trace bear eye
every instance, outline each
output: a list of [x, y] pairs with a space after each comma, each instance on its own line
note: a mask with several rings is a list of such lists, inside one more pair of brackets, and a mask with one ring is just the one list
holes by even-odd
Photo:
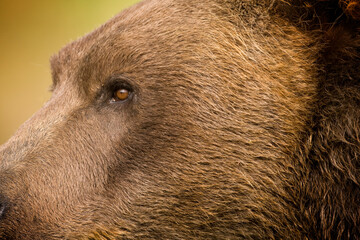
[[115, 91], [114, 92], [112, 102], [115, 102], [124, 101], [128, 99], [130, 95], [130, 90], [126, 88], [122, 87], [123, 88], [120, 88]]

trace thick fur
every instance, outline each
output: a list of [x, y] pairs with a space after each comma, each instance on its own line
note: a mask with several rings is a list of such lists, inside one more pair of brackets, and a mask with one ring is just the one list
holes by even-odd
[[[360, 81], [359, 77], [360, 47], [358, 1], [288, 1], [227, 0], [165, 1], [147, 0], [120, 14], [92, 33], [68, 45], [52, 58], [53, 82], [53, 96], [47, 104], [18, 130], [16, 134], [0, 149], [1, 202], [5, 209], [0, 225], [0, 237], [4, 239], [360, 239], [360, 161]], [[114, 90], [124, 84], [132, 89], [131, 98], [124, 102], [111, 102]]]

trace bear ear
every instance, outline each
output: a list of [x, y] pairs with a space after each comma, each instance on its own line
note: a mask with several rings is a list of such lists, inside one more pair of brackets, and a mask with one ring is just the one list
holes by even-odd
[[320, 45], [323, 50], [322, 52], [324, 61], [327, 61], [347, 58], [353, 56], [358, 56], [358, 50], [360, 46], [360, 0], [267, 0], [266, 3], [269, 10], [273, 15], [285, 19], [296, 26], [312, 35], [312, 39]]
[[343, 10], [345, 14], [351, 17], [356, 20], [360, 20], [360, 0], [339, 0], [339, 5]]
[[269, 0], [269, 2], [272, 2], [274, 7], [273, 9], [278, 13], [283, 14], [288, 18], [300, 23], [307, 25], [311, 29], [316, 29], [336, 25], [345, 21], [348, 22], [359, 24], [360, 20], [360, 0], [277, 0], [273, 1]]

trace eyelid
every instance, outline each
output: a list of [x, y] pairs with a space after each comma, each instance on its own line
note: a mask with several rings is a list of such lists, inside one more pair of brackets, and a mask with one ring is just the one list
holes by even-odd
[[121, 75], [116, 75], [118, 76], [113, 76], [109, 78], [109, 80], [103, 85], [118, 87], [123, 87], [128, 89], [132, 89], [132, 85], [133, 85], [129, 79], [128, 78]]
[[[103, 99], [100, 101], [106, 101], [112, 103], [122, 103], [127, 102], [133, 98], [135, 90], [134, 89], [133, 84], [131, 84], [131, 81], [126, 78], [117, 76], [110, 78], [108, 81], [103, 84], [102, 85], [101, 89], [98, 96], [99, 99]], [[116, 92], [120, 89], [125, 89], [129, 91], [129, 95], [127, 99], [121, 100], [116, 100], [115, 96]]]

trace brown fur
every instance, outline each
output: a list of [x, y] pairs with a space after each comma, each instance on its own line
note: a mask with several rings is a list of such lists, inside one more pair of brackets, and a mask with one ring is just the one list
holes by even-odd
[[[360, 217], [360, 166], [358, 157], [360, 153], [360, 101], [359, 56], [360, 42], [358, 16], [355, 9], [359, 1], [269, 1], [246, 0], [165, 1], [147, 0], [123, 12], [95, 31], [65, 47], [51, 59], [54, 86], [52, 99], [21, 128], [0, 150], [1, 204], [6, 207], [0, 223], [1, 239], [359, 239]], [[110, 103], [112, 93], [121, 83], [131, 87], [133, 95], [127, 102]]]
[[355, 19], [360, 20], [360, 1], [358, 0], [340, 0], [339, 2], [345, 13], [350, 16], [354, 18]]

